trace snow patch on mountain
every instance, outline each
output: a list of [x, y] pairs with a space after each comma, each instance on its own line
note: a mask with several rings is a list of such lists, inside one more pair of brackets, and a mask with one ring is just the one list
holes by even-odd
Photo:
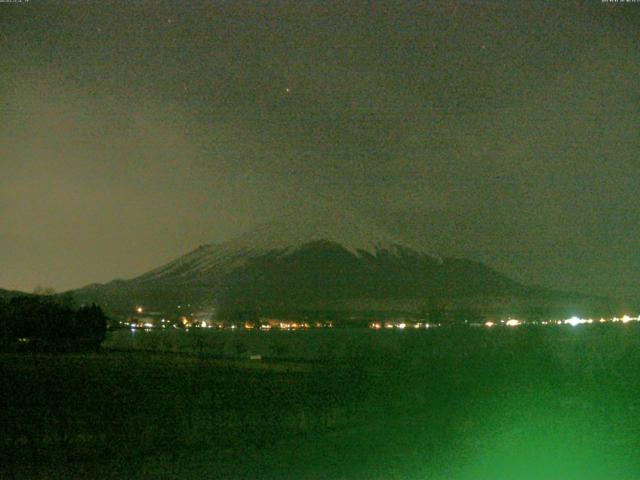
[[167, 277], [176, 277], [191, 278], [212, 273], [225, 273], [242, 266], [251, 258], [271, 252], [277, 252], [286, 255], [311, 242], [326, 241], [338, 244], [358, 257], [363, 251], [374, 255], [382, 251], [398, 254], [403, 251], [412, 251], [418, 254], [432, 257], [439, 260], [439, 256], [427, 253], [423, 247], [394, 235], [349, 213], [328, 211], [317, 215], [302, 217], [294, 215], [285, 215], [271, 222], [263, 224], [231, 240], [217, 244], [204, 245], [172, 262], [138, 277], [140, 281], [158, 280]]

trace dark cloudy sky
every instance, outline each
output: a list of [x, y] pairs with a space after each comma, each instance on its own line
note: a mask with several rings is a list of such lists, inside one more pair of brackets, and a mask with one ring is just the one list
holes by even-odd
[[563, 2], [260, 2], [69, 2], [56, 5], [33, 0], [26, 3], [0, 3], [0, 287], [30, 290], [40, 283], [60, 290], [139, 274], [207, 242], [223, 240], [296, 204], [323, 201], [347, 207], [404, 234], [422, 238], [441, 253], [480, 259], [517, 279], [559, 288], [638, 297], [640, 277], [640, 3]]

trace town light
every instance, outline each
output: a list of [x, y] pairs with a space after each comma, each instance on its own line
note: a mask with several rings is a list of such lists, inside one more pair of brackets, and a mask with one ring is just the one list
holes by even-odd
[[569, 324], [575, 327], [576, 326], [581, 324], [585, 322], [584, 321], [575, 316], [564, 321], [565, 324]]

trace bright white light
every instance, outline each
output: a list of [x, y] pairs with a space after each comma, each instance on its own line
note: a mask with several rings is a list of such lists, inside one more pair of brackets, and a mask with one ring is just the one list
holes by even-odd
[[136, 308], [136, 312], [139, 313], [143, 313], [143, 307], [139, 306]]
[[492, 327], [494, 326], [494, 322], [490, 321], [488, 321], [483, 324], [487, 327]]
[[518, 326], [522, 323], [519, 320], [515, 319], [509, 319], [506, 321], [506, 325], [512, 327]]
[[624, 315], [621, 320], [622, 320], [623, 323], [627, 323], [631, 321], [632, 319], [628, 315]]
[[406, 325], [405, 323], [401, 323], [397, 325], [398, 328], [403, 329], [407, 326]]
[[584, 320], [580, 319], [579, 318], [574, 316], [564, 321], [565, 324], [569, 324], [575, 327], [576, 326], [581, 324], [584, 323]]

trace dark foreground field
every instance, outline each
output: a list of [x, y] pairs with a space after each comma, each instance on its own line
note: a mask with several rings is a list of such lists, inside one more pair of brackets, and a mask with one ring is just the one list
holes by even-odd
[[[382, 479], [640, 479], [640, 328], [636, 325], [579, 326], [483, 330], [467, 328], [409, 332], [344, 332], [344, 341], [357, 345], [338, 356], [327, 354], [311, 363], [263, 359], [259, 362], [213, 358], [202, 351], [200, 355], [114, 351], [82, 355], [0, 354], [0, 475], [4, 478], [68, 479], [73, 478]], [[339, 342], [342, 334], [338, 330], [330, 342]], [[365, 335], [353, 343], [351, 335]]]

